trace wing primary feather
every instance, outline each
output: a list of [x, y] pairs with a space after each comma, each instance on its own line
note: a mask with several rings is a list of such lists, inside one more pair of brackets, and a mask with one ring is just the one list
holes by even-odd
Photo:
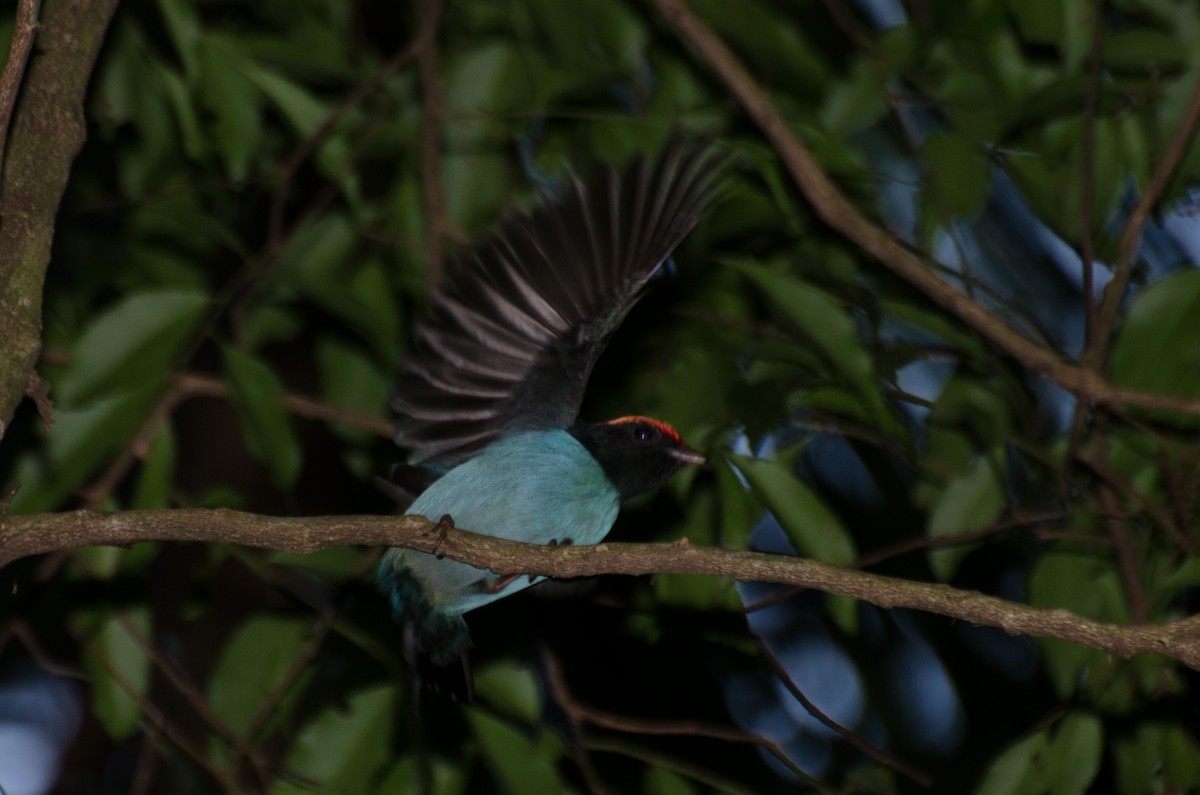
[[429, 313], [415, 324], [406, 369], [391, 403], [402, 418], [396, 430], [396, 442], [410, 450], [410, 463], [431, 462], [448, 467], [469, 457], [511, 428], [565, 427], [575, 420], [589, 374], [617, 325], [640, 296], [649, 280], [716, 197], [727, 173], [729, 161], [707, 147], [688, 147], [675, 137], [654, 163], [642, 155], [622, 172], [607, 167], [590, 187], [572, 176], [564, 180], [556, 193], [545, 195], [532, 211], [512, 216], [471, 255], [457, 257], [451, 265], [451, 286], [432, 298]]

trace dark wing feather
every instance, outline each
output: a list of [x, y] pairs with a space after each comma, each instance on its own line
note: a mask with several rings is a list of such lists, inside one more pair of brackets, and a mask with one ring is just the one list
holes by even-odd
[[603, 348], [652, 275], [694, 225], [722, 182], [724, 163], [707, 150], [690, 150], [674, 143], [653, 168], [642, 157], [621, 176], [610, 168], [591, 190], [572, 177], [558, 196], [548, 197], [530, 213], [513, 218], [473, 254], [455, 261], [452, 287], [433, 296], [428, 316], [416, 324], [404, 376], [391, 403], [402, 419], [395, 434], [397, 443], [410, 451], [410, 462], [456, 463], [467, 458], [508, 430], [567, 427], [576, 419], [590, 372]]

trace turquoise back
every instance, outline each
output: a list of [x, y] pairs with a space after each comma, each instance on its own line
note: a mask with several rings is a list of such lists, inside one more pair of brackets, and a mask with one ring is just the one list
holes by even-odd
[[[619, 510], [619, 495], [591, 454], [565, 430], [523, 432], [500, 440], [434, 482], [410, 507], [407, 513], [421, 515], [435, 522], [448, 513], [457, 527], [488, 535], [540, 544], [569, 541], [574, 544], [596, 544], [610, 531]], [[437, 612], [461, 614], [515, 592], [545, 578], [518, 577], [498, 591], [490, 593], [486, 585], [499, 579], [496, 574], [458, 562], [411, 550], [395, 548], [387, 552], [380, 566], [407, 569], [419, 583], [430, 604]]]

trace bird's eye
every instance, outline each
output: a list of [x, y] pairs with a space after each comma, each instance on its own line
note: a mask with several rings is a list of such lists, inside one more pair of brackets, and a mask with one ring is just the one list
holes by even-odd
[[634, 431], [635, 438], [640, 441], [648, 441], [654, 438], [656, 434], [653, 429], [645, 426], [637, 426]]

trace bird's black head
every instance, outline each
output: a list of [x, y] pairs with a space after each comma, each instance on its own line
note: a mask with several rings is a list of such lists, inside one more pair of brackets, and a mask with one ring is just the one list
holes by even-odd
[[618, 491], [622, 501], [655, 490], [685, 465], [704, 463], [704, 456], [686, 445], [676, 430], [666, 423], [655, 419], [634, 416], [621, 418], [600, 424], [578, 424], [570, 429], [570, 433], [591, 453]]

